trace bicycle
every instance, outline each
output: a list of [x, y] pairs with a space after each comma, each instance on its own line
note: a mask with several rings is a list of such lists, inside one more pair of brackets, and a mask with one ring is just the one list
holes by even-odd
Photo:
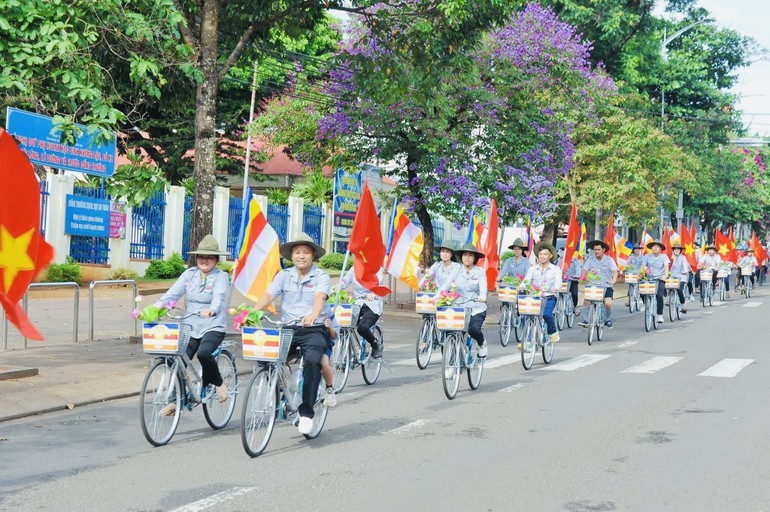
[[757, 285], [760, 286], [764, 285], [766, 280], [766, 269], [764, 266], [760, 266], [757, 273]]
[[657, 308], [657, 297], [656, 293], [658, 284], [656, 280], [650, 280], [639, 283], [640, 294], [643, 295], [644, 306], [645, 310], [644, 315], [644, 323], [645, 331], [648, 332], [652, 329], [658, 329]]
[[678, 292], [680, 285], [679, 279], [675, 278], [669, 278], [665, 280], [665, 286], [668, 296], [668, 305], [669, 317], [671, 322], [681, 319], [682, 307]]
[[519, 296], [519, 308], [524, 318], [524, 332], [525, 334], [521, 343], [521, 357], [522, 365], [525, 370], [529, 370], [533, 366], [536, 351], [540, 348], [544, 364], [548, 364], [552, 361], [555, 348], [554, 343], [550, 341], [550, 337], [547, 333], [546, 323], [543, 315], [546, 303], [546, 298], [542, 297], [526, 296]]
[[[713, 296], [714, 292], [712, 278], [713, 280], [713, 271], [704, 269], [700, 271], [701, 289], [701, 299], [702, 307], [713, 306]], [[720, 294], [725, 293], [725, 288], [724, 283], [721, 283], [720, 290]], [[722, 280], [725, 278], [717, 278]]]
[[574, 305], [572, 301], [572, 297], [569, 291], [569, 283], [562, 283], [562, 288], [557, 297], [557, 303], [554, 309], [554, 315], [558, 330], [560, 331], [564, 330], [565, 323], [570, 329], [574, 323]]
[[498, 289], [498, 297], [501, 302], [500, 327], [500, 340], [503, 347], [508, 346], [511, 333], [513, 333], [517, 341], [521, 341], [522, 333], [522, 319], [518, 312], [516, 304], [517, 296], [517, 289], [511, 286], [501, 284]]
[[[353, 304], [340, 304], [335, 309], [335, 315], [340, 326], [339, 337], [332, 350], [332, 357], [330, 362], [333, 374], [333, 385], [335, 393], [341, 392], [346, 384], [351, 370], [359, 366], [361, 367], [364, 380], [369, 386], [378, 380], [383, 364], [382, 358], [371, 358], [372, 347], [364, 338], [360, 339], [356, 328], [360, 310], [360, 306]], [[383, 334], [379, 325], [375, 324], [371, 330], [379, 344], [383, 344]]]
[[595, 337], [600, 342], [603, 337], [605, 318], [605, 311], [604, 300], [605, 288], [602, 286], [590, 285], [585, 287], [584, 296], [585, 300], [590, 301], [586, 309], [587, 337], [588, 346], [592, 345]]
[[638, 275], [636, 274], [625, 274], [625, 281], [628, 286], [628, 301], [627, 305], [630, 313], [636, 312], [640, 311], [641, 303], [641, 296], [639, 292]]
[[[217, 430], [226, 426], [233, 414], [239, 382], [234, 354], [229, 350], [234, 343], [226, 340], [213, 352], [221, 375], [229, 393], [229, 399], [221, 403], [217, 398], [213, 384], [201, 389], [202, 377], [200, 368], [194, 365], [186, 353], [190, 338], [191, 325], [182, 323], [145, 323], [143, 327], [143, 352], [155, 357], [155, 361], [148, 370], [143, 381], [140, 396], [140, 417], [143, 434], [152, 445], [159, 446], [167, 444], [176, 432], [183, 408], [189, 411], [202, 404], [205, 419], [211, 428]], [[196, 315], [167, 315], [168, 319], [180, 321]]]
[[463, 370], [467, 370], [469, 386], [473, 390], [478, 388], [481, 381], [485, 359], [478, 356], [479, 345], [467, 334], [468, 324], [471, 316], [468, 307], [437, 307], [437, 328], [444, 333], [444, 339], [442, 359], [442, 383], [445, 394], [449, 400], [454, 399], [459, 388], [460, 375]]
[[[298, 408], [302, 402], [304, 357], [299, 354], [289, 357], [294, 331], [286, 328], [282, 322], [263, 317], [264, 320], [276, 326], [276, 328], [243, 327], [243, 359], [259, 362], [246, 390], [241, 415], [241, 439], [245, 452], [253, 458], [262, 454], [267, 447], [277, 420], [290, 420], [296, 425], [299, 420]], [[320, 435], [328, 414], [328, 407], [324, 405], [324, 388], [320, 385], [314, 406], [313, 427], [310, 433], [302, 435], [307, 439], [313, 439]], [[297, 363], [296, 371], [292, 372], [291, 363]]]
[[740, 272], [742, 287], [741, 293], [745, 295], [747, 299], [750, 298], [752, 293], [752, 283], [753, 267], [741, 267]]
[[717, 287], [719, 290], [719, 298], [720, 302], [725, 302], [727, 298], [727, 288], [726, 284], [731, 272], [729, 268], [725, 267], [720, 267], [717, 271]]
[[433, 302], [434, 294], [419, 292], [421, 293], [417, 293], [416, 308], [417, 313], [422, 315], [422, 319], [416, 345], [416, 357], [417, 365], [420, 370], [424, 370], [430, 362], [433, 351], [440, 347], [440, 338], [438, 330], [436, 328], [436, 308]]

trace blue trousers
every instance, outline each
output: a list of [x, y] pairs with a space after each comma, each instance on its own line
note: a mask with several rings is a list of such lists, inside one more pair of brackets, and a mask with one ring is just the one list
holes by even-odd
[[546, 303], [543, 316], [546, 323], [547, 329], [547, 334], [554, 334], [557, 330], [555, 319], [553, 313], [555, 307], [557, 302], [556, 296], [549, 296], [545, 298]]

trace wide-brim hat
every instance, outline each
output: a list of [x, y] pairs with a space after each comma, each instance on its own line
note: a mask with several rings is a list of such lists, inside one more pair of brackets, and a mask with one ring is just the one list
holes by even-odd
[[632, 249], [640, 249], [640, 250], [644, 248], [641, 242], [634, 244]]
[[658, 245], [661, 249], [662, 250], [666, 250], [666, 246], [661, 242], [656, 240], [653, 240], [646, 245], [647, 249], [651, 250], [653, 246]]
[[683, 251], [684, 249], [684, 248], [681, 244], [677, 242], [677, 243], [672, 244], [671, 249], [679, 249]]
[[601, 240], [594, 240], [587, 243], [587, 247], [588, 249], [592, 249], [597, 245], [601, 245], [604, 249], [605, 251], [609, 251], [610, 247], [607, 243]]
[[188, 254], [199, 255], [203, 255], [226, 256], [230, 254], [228, 251], [220, 251], [218, 242], [214, 236], [208, 233], [199, 243], [197, 249], [194, 251], [188, 251]]
[[443, 249], [449, 250], [450, 251], [454, 254], [456, 252], [456, 248], [451, 245], [449, 244], [451, 243], [443, 243], [438, 245], [434, 245], [434, 250], [439, 252]]
[[316, 244], [310, 236], [303, 232], [298, 235], [296, 239], [285, 243], [280, 246], [279, 252], [282, 257], [287, 260], [291, 260], [291, 255], [294, 247], [298, 245], [306, 245], [312, 248], [314, 252], [314, 261], [316, 261], [327, 253], [322, 247]]
[[520, 238], [518, 238], [514, 240], [514, 242], [507, 248], [512, 250], [515, 247], [519, 247], [524, 252], [528, 251], [527, 250], [527, 244]]
[[557, 256], [557, 252], [554, 246], [547, 242], [539, 242], [533, 249], [534, 255], [538, 255], [541, 250], [544, 249], [548, 249], [552, 256], [551, 261], [555, 260]]
[[475, 245], [471, 243], [467, 243], [462, 246], [459, 249], [455, 250], [455, 254], [458, 258], [462, 258], [462, 254], [470, 252], [474, 254], [476, 261], [485, 257], [484, 253], [477, 250]]
[[754, 249], [750, 248], [745, 251], [747, 253], [754, 253], [755, 251]]
[[705, 245], [707, 246], [703, 249], [707, 251], [711, 249], [717, 251], [717, 248], [713, 245]]

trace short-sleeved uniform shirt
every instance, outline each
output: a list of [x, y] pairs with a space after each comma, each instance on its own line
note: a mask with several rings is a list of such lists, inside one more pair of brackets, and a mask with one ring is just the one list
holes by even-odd
[[501, 281], [505, 276], [515, 277], [519, 275], [526, 276], [527, 271], [530, 267], [531, 263], [529, 259], [523, 256], [517, 261], [515, 257], [511, 257], [506, 260], [498, 277], [498, 281]]
[[[285, 323], [298, 322], [305, 316], [311, 313], [316, 293], [324, 293], [327, 299], [330, 293], [331, 283], [329, 275], [314, 264], [301, 280], [296, 267], [285, 269], [277, 274], [268, 288], [267, 292], [274, 298], [282, 297], [281, 310], [281, 321]], [[328, 308], [324, 308], [316, 322], [322, 324], [328, 314]]]
[[161, 297], [160, 301], [166, 303], [172, 300], [177, 300], [184, 295], [187, 302], [186, 310], [191, 313], [197, 313], [209, 309], [215, 312], [215, 316], [205, 318], [193, 316], [183, 321], [191, 325], [191, 337], [200, 338], [208, 331], [225, 332], [225, 302], [229, 284], [228, 274], [216, 267], [206, 276], [196, 267], [186, 269], [167, 292]]
[[480, 302], [472, 299], [480, 298], [486, 301], [487, 295], [487, 282], [485, 270], [480, 267], [475, 266], [468, 270], [462, 265], [451, 280], [443, 285], [439, 290], [449, 290], [453, 281], [455, 285], [455, 291], [461, 296], [460, 301], [465, 302], [463, 306], [470, 308], [472, 316], [486, 311], [487, 307], [485, 302]]
[[562, 275], [561, 270], [558, 266], [549, 263], [548, 267], [544, 271], [539, 264], [530, 267], [524, 279], [541, 288], [544, 296], [552, 296], [556, 294], [551, 290], [556, 289], [558, 293], [561, 287], [562, 281]]
[[667, 270], [666, 272], [667, 265], [671, 262], [666, 254], [660, 253], [657, 257], [652, 253], [645, 256], [645, 260], [644, 261], [650, 272], [648, 276], [651, 279], [663, 280], [666, 276]]
[[593, 270], [601, 277], [602, 285], [607, 288], [612, 288], [612, 283], [613, 272], [618, 270], [617, 264], [611, 257], [604, 255], [600, 261], [595, 257], [588, 258], [583, 267], [583, 271], [586, 272]]

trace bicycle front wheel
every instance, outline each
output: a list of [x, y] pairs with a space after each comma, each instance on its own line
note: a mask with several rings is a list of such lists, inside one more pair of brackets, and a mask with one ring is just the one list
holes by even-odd
[[[375, 359], [371, 357], [371, 344], [366, 343], [365, 348], [364, 361], [361, 367], [364, 380], [368, 385], [374, 384], [377, 381], [381, 371], [382, 365], [382, 358]], [[378, 343], [382, 346], [383, 340], [383, 336], [381, 328], [376, 325], [373, 328], [373, 333]]]
[[350, 347], [351, 343], [351, 332], [345, 329], [340, 331], [337, 341], [332, 350], [331, 366], [333, 375], [333, 385], [335, 393], [340, 393], [344, 388], [348, 379], [350, 371], [351, 351]]
[[168, 359], [162, 358], [150, 367], [144, 379], [140, 395], [140, 416], [142, 430], [146, 439], [154, 446], [161, 446], [167, 444], [173, 436], [178, 426], [181, 413], [181, 384], [178, 374], [174, 371], [175, 365], [167, 364]]
[[319, 386], [316, 400], [314, 404], [314, 415], [312, 419], [313, 425], [310, 433], [306, 434], [303, 434], [306, 439], [313, 439], [319, 436], [325, 424], [328, 413], [328, 407], [324, 403], [324, 390], [323, 386]]
[[260, 456], [267, 446], [274, 428], [279, 400], [278, 376], [272, 373], [279, 370], [271, 365], [256, 372], [249, 383], [245, 393], [241, 415], [241, 425], [240, 430], [243, 447], [248, 455], [252, 457]]
[[533, 365], [535, 356], [538, 346], [537, 340], [542, 334], [540, 326], [533, 320], [528, 317], [524, 321], [526, 325], [524, 339], [521, 344], [522, 346], [521, 355], [522, 365], [525, 370], [529, 370]]
[[560, 294], [557, 300], [556, 308], [554, 314], [558, 331], [563, 331], [566, 319], [566, 300], [564, 295]]
[[587, 320], [588, 326], [587, 338], [587, 342], [589, 346], [593, 343], [595, 336], [596, 336], [597, 310], [596, 304], [593, 303], [588, 306], [588, 316]]
[[525, 325], [525, 320], [516, 310], [512, 309], [511, 318], [511, 322], [513, 326], [513, 329], [517, 342], [521, 342], [525, 337]]
[[424, 370], [430, 362], [434, 345], [433, 334], [434, 329], [430, 317], [424, 315], [423, 317], [416, 346], [416, 357], [417, 365], [420, 370]]
[[217, 358], [217, 362], [220, 374], [228, 391], [228, 398], [225, 402], [220, 402], [214, 391], [214, 385], [208, 387], [211, 392], [206, 398], [203, 404], [203, 410], [206, 421], [213, 429], [217, 430], [225, 427], [233, 415], [238, 384], [235, 357], [227, 350], [223, 349]]
[[645, 331], [648, 332], [652, 329], [652, 325], [654, 320], [654, 316], [655, 312], [653, 312], [652, 301], [649, 295], [646, 295], [644, 301], [645, 308], [644, 317], [644, 323]]
[[605, 322], [603, 305], [596, 304], [596, 337], [599, 342], [603, 339], [604, 327], [604, 322]]
[[485, 359], [478, 356], [479, 346], [475, 340], [471, 339], [471, 344], [468, 348], [468, 360], [466, 361], [467, 369], [467, 374], [470, 388], [474, 390], [479, 387], [482, 377]]
[[[554, 343], [550, 341], [550, 337], [546, 334], [541, 338], [543, 339], [542, 350], [542, 354], [543, 360], [545, 364], [549, 364], [552, 360], [554, 352], [555, 347]], [[541, 332], [545, 333], [548, 331], [544, 330]], [[542, 324], [541, 329], [542, 331]]]
[[676, 312], [677, 308], [676, 304], [677, 298], [677, 294], [676, 290], [671, 289], [669, 292], [669, 302], [668, 309], [670, 321], [673, 322], [676, 320]]
[[450, 401], [455, 397], [459, 388], [460, 374], [460, 349], [459, 345], [462, 341], [459, 333], [453, 332], [446, 334], [444, 342], [442, 365], [443, 376], [442, 381], [445, 394]]
[[569, 328], [573, 328], [575, 317], [575, 311], [571, 296], [568, 296], [566, 300], [566, 306], [565, 311], [566, 321]]
[[629, 312], [632, 313], [634, 312], [635, 304], [634, 295], [635, 295], [634, 291], [635, 285], [633, 284], [629, 284], [628, 287], [628, 304]]
[[500, 335], [500, 341], [502, 346], [505, 347], [509, 344], [511, 334], [512, 326], [512, 306], [508, 304], [503, 304], [501, 308]]

